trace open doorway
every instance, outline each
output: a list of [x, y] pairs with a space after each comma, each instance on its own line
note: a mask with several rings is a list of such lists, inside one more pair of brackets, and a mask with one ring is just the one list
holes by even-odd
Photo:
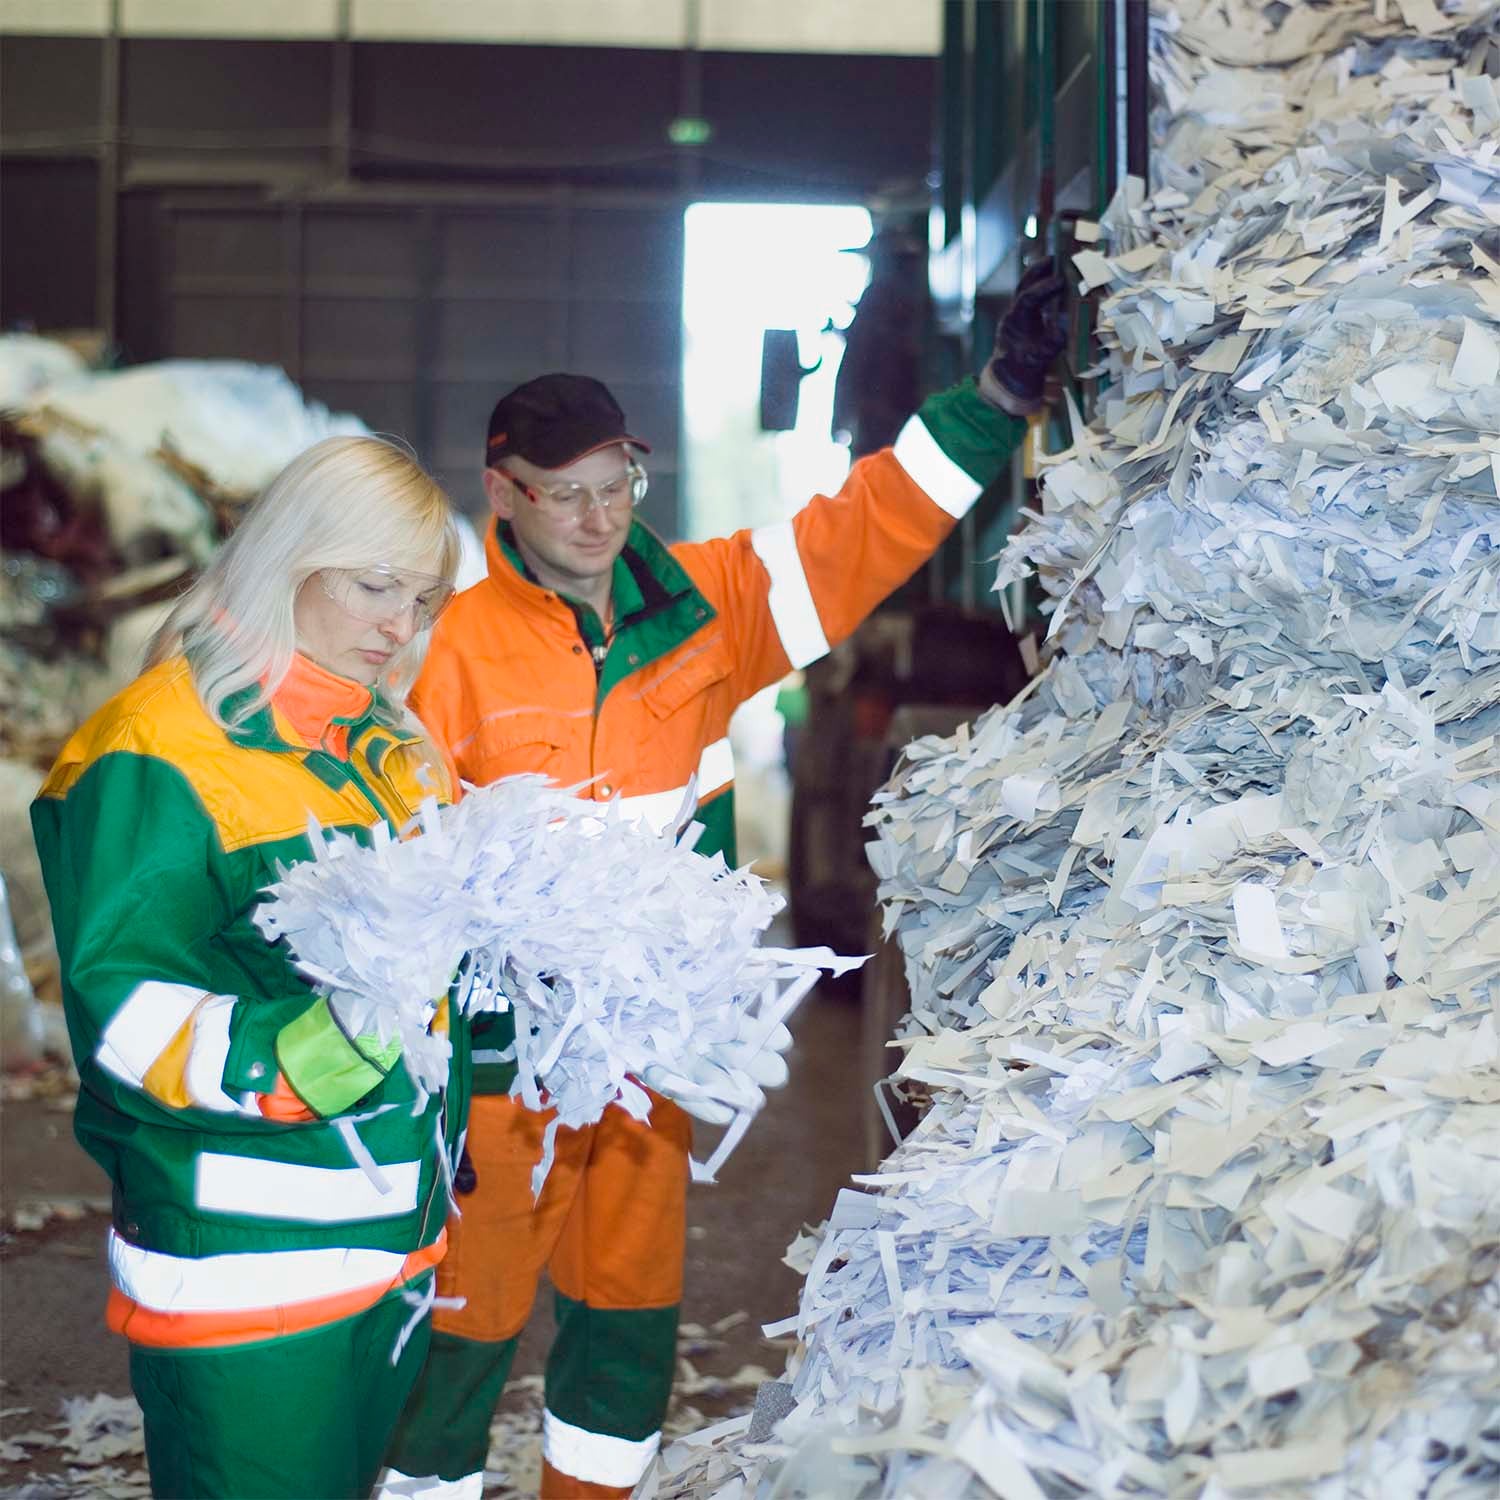
[[[872, 217], [863, 207], [843, 205], [697, 203], [685, 212], [682, 531], [694, 541], [787, 518], [817, 492], [835, 492], [848, 472], [849, 450], [831, 435], [835, 380], [844, 349], [841, 335], [869, 278], [869, 262], [858, 250], [871, 239]], [[770, 688], [742, 707], [730, 727], [736, 758], [739, 856], [773, 879], [785, 873], [790, 792], [784, 757], [784, 730], [795, 714], [796, 684]], [[760, 422], [762, 339], [766, 329], [794, 330], [801, 367], [813, 371], [801, 380], [796, 426], [785, 432], [762, 432]]]
[[[870, 212], [859, 206], [699, 203], [686, 209], [684, 271], [683, 457], [686, 481], [682, 517], [684, 536], [695, 540], [786, 517], [818, 490], [837, 489], [848, 468], [848, 451], [830, 435], [834, 382], [844, 345], [838, 331], [846, 327], [869, 276], [868, 261], [855, 251], [871, 238]], [[818, 366], [803, 382], [795, 430], [763, 434], [758, 423], [762, 335], [768, 327], [795, 330], [803, 367]]]

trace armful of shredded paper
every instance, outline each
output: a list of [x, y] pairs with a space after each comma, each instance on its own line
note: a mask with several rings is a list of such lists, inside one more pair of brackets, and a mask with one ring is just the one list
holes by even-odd
[[691, 823], [692, 788], [676, 825], [660, 835], [626, 820], [615, 803], [603, 808], [528, 774], [473, 790], [455, 807], [424, 803], [411, 830], [424, 836], [397, 840], [379, 824], [368, 847], [346, 833], [310, 827], [315, 858], [283, 871], [255, 918], [269, 940], [285, 939], [298, 968], [322, 993], [339, 996], [344, 1015], [362, 1032], [401, 1039], [403, 1060], [418, 1088], [432, 1093], [446, 1082], [450, 1045], [429, 1031], [433, 996], [449, 991], [465, 1013], [512, 1010], [515, 1015], [516, 1094], [530, 1107], [555, 1109], [532, 1184], [538, 1193], [550, 1167], [556, 1130], [593, 1123], [614, 1103], [641, 1120], [650, 1113], [650, 1096], [636, 1080], [649, 1068], [693, 1082], [694, 1096], [730, 1107], [734, 1117], [709, 1161], [693, 1164], [694, 1178], [711, 1181], [765, 1099], [746, 1066], [701, 1067], [704, 1056], [751, 1058], [762, 1050], [823, 971], [843, 973], [863, 962], [818, 950], [760, 946], [781, 901], [757, 876], [692, 852], [701, 828]]

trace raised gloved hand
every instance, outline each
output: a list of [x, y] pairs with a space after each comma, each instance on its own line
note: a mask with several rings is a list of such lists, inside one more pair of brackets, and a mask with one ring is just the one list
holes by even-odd
[[738, 1109], [757, 1109], [764, 1100], [764, 1090], [784, 1086], [789, 1073], [783, 1054], [793, 1040], [785, 1025], [778, 1023], [761, 1045], [747, 1037], [747, 1030], [755, 1030], [756, 1022], [743, 1023], [738, 1037], [706, 1046], [689, 1075], [654, 1064], [643, 1071], [641, 1081], [705, 1123], [727, 1125]]
[[1046, 374], [1066, 344], [1064, 301], [1065, 281], [1051, 258], [1036, 263], [1022, 276], [1011, 304], [997, 331], [993, 354], [979, 380], [980, 394], [991, 404], [1015, 416], [1025, 416], [1041, 407]]

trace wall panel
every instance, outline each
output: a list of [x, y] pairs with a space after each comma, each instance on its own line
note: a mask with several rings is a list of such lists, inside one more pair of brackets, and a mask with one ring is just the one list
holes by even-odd
[[483, 207], [415, 198], [374, 209], [309, 198], [277, 203], [206, 203], [168, 197], [161, 204], [162, 257], [170, 266], [161, 288], [159, 356], [244, 357], [282, 365], [299, 378], [309, 395], [410, 440], [465, 509], [483, 510], [479, 472], [485, 422], [496, 397], [515, 383], [558, 368], [594, 374], [610, 383], [636, 426], [655, 448], [646, 516], [670, 535], [676, 528], [676, 478], [680, 395], [682, 222], [678, 204], [611, 206], [556, 195]]

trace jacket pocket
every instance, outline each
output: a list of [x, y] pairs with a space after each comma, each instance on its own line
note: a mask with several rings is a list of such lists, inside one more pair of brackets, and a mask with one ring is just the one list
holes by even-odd
[[652, 680], [641, 687], [640, 698], [655, 718], [664, 720], [729, 677], [733, 665], [722, 635], [712, 640], [661, 662]]
[[552, 771], [554, 762], [563, 756], [568, 740], [568, 718], [554, 711], [526, 709], [500, 711], [482, 720], [453, 750], [462, 772], [478, 784], [487, 784], [503, 776], [525, 772]]

